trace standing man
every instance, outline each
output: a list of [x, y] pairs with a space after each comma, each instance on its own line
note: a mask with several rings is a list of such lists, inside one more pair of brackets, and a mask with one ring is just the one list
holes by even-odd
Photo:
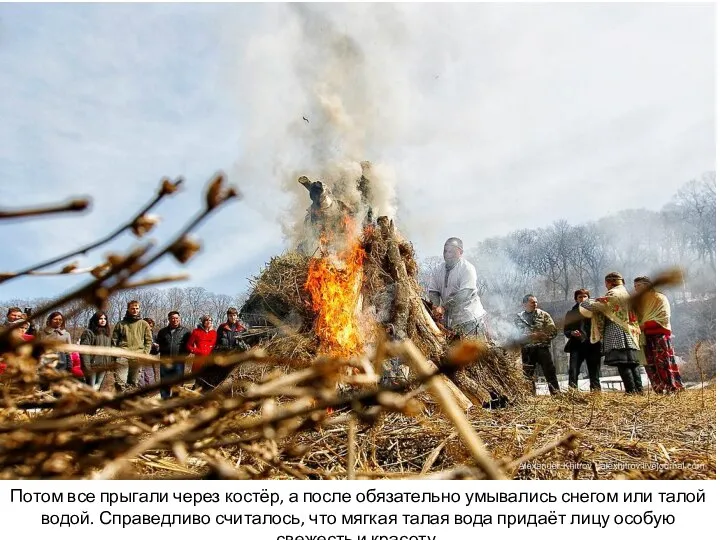
[[[147, 322], [143, 320], [140, 314], [140, 303], [136, 300], [132, 300], [128, 302], [125, 316], [115, 327], [112, 335], [111, 346], [121, 348], [134, 352], [149, 354], [152, 346], [152, 332]], [[126, 358], [116, 358], [117, 365], [114, 371], [116, 390], [122, 392], [128, 386], [134, 387], [138, 385], [139, 375], [139, 362]]]
[[3, 327], [12, 325], [25, 318], [22, 310], [18, 307], [10, 307], [7, 312], [5, 322], [3, 323]]
[[437, 266], [433, 272], [428, 293], [433, 306], [433, 315], [442, 321], [445, 326], [456, 333], [460, 338], [477, 337], [488, 338], [484, 320], [486, 313], [480, 300], [477, 289], [477, 272], [473, 265], [463, 257], [463, 243], [461, 239], [453, 237], [445, 241], [443, 253], [444, 263]]
[[521, 347], [521, 352], [524, 376], [532, 383], [533, 395], [535, 391], [535, 385], [534, 374], [537, 363], [541, 366], [551, 394], [555, 395], [559, 393], [559, 385], [550, 349], [550, 343], [558, 332], [553, 320], [548, 313], [538, 308], [537, 298], [531, 294], [526, 294], [523, 299], [524, 310], [518, 313], [515, 318], [515, 325], [527, 342]]
[[601, 348], [600, 343], [590, 343], [591, 321], [579, 315], [579, 308], [581, 303], [589, 299], [589, 291], [585, 289], [579, 289], [574, 292], [575, 305], [568, 311], [565, 318], [564, 333], [568, 340], [563, 351], [569, 354], [568, 372], [569, 388], [577, 389], [579, 373], [583, 362], [587, 365], [591, 391], [601, 392], [600, 378]]
[[[190, 330], [181, 325], [181, 318], [178, 311], [172, 311], [168, 313], [168, 326], [163, 328], [158, 332], [157, 339], [159, 347], [159, 353], [161, 357], [175, 357], [187, 354], [187, 345], [190, 335]], [[176, 360], [174, 362], [160, 365], [160, 375], [161, 381], [183, 377], [185, 368], [185, 362]], [[161, 397], [166, 400], [172, 396], [171, 388], [161, 388]]]
[[639, 342], [640, 330], [636, 314], [631, 310], [629, 294], [624, 285], [624, 280], [621, 274], [617, 272], [612, 272], [605, 276], [605, 285], [607, 289], [605, 296], [592, 300], [584, 300], [579, 307], [580, 314], [591, 319], [591, 343], [602, 343], [602, 352], [606, 366], [616, 366], [624, 385], [626, 393], [643, 393], [643, 388], [639, 368], [641, 357]]
[[230, 352], [245, 351], [250, 348], [243, 340], [243, 335], [247, 330], [247, 326], [239, 320], [238, 311], [235, 307], [230, 307], [227, 311], [227, 320], [218, 327], [217, 332], [217, 340], [215, 346], [215, 352]]

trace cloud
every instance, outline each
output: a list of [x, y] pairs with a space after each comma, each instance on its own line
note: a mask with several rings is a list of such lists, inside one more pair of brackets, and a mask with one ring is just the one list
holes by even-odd
[[[0, 81], [0, 118], [0, 171], [3, 200], [21, 206], [52, 202], [74, 195], [93, 194], [93, 210], [88, 216], [27, 221], [5, 228], [23, 241], [7, 260], [16, 268], [75, 249], [114, 229], [121, 220], [126, 220], [155, 193], [162, 175], [183, 175], [189, 179], [187, 193], [163, 205], [164, 224], [159, 230], [161, 241], [192, 215], [201, 199], [201, 189], [207, 178], [235, 156], [238, 127], [227, 121], [228, 115], [214, 104], [215, 73], [208, 59], [213, 39], [210, 25], [214, 8], [188, 9], [184, 6], [5, 6], [2, 10], [4, 38], [0, 43], [0, 65], [5, 76]], [[37, 282], [40, 291], [57, 290], [54, 281]], [[108, 249], [121, 249], [128, 244], [123, 239]], [[28, 290], [23, 281], [10, 286]], [[95, 262], [107, 249], [90, 257]]]
[[[714, 166], [714, 77], [712, 8], [704, 6], [565, 5], [386, 6], [381, 13], [373, 6], [273, 7], [252, 35], [225, 37], [224, 50], [238, 60], [234, 73], [251, 74], [253, 85], [238, 94], [248, 133], [238, 168], [262, 178], [252, 199], [263, 208], [303, 170], [321, 168], [323, 159], [356, 158], [359, 147], [365, 158], [389, 164], [396, 174], [401, 227], [425, 255], [435, 252], [447, 236], [457, 234], [481, 239], [527, 226], [540, 226], [562, 215], [573, 221], [586, 221], [626, 207], [660, 207], [682, 183]], [[319, 135], [299, 119], [318, 101], [336, 113], [340, 128], [320, 124]], [[342, 37], [347, 45], [342, 69], [337, 69], [332, 45]], [[324, 99], [317, 85], [334, 88], [332, 99]], [[620, 196], [607, 197], [608, 186], [622, 186]], [[580, 196], [589, 202], [585, 206], [575, 203]]]
[[247, 197], [201, 228], [208, 251], [191, 266], [200, 281], [229, 292], [282, 245], [283, 231], [291, 230], [304, 214], [308, 195], [295, 180], [300, 174], [321, 175], [367, 159], [383, 164], [388, 172], [386, 207], [422, 256], [437, 255], [445, 238], [459, 235], [471, 243], [519, 228], [541, 226], [561, 217], [573, 222], [589, 221], [623, 208], [660, 208], [681, 184], [715, 166], [714, 115], [714, 8], [709, 5], [573, 4], [384, 4], [302, 5], [266, 4], [262, 5], [42, 5], [1, 7], [0, 78], [0, 196], [3, 201], [44, 203], [76, 193], [94, 193], [95, 210], [90, 218], [46, 220], [9, 229], [24, 247], [2, 246], [15, 266], [82, 244], [146, 200], [163, 174], [185, 174], [191, 182], [184, 196], [167, 204], [161, 239], [187, 219], [201, 202], [203, 182], [218, 168], [225, 168]]

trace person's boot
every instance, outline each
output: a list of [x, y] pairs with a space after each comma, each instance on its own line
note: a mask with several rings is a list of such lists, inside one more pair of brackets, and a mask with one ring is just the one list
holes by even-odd
[[643, 390], [642, 380], [639, 367], [636, 366], [631, 368], [631, 372], [633, 380], [634, 386], [634, 392], [642, 394]]
[[635, 391], [634, 379], [630, 368], [626, 366], [618, 366], [618, 371], [623, 383], [624, 388], [626, 393], [631, 394]]

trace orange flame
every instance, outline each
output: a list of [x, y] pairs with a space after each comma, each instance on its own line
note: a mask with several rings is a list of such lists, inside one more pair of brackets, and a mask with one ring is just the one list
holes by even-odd
[[[365, 253], [358, 239], [349, 241], [349, 247], [336, 256], [329, 255], [311, 259], [305, 286], [311, 297], [313, 310], [317, 313], [315, 331], [320, 340], [320, 353], [341, 356], [354, 356], [362, 351], [363, 341], [356, 316], [356, 310], [359, 299], [363, 273], [363, 264]], [[346, 230], [353, 230], [346, 226]]]

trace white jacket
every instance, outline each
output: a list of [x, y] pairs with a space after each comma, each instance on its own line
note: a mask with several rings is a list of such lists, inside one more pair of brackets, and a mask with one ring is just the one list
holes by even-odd
[[[448, 308], [447, 314], [448, 324], [450, 328], [463, 323], [482, 318], [486, 312], [479, 298], [477, 288], [477, 274], [473, 265], [462, 257], [451, 270], [447, 270], [444, 262], [436, 267], [433, 271], [430, 284], [429, 291], [434, 291], [440, 294], [441, 300], [441, 305]], [[452, 298], [463, 290], [468, 290], [469, 294], [465, 293], [460, 296], [464, 300], [452, 302], [447, 307], [446, 305]]]

